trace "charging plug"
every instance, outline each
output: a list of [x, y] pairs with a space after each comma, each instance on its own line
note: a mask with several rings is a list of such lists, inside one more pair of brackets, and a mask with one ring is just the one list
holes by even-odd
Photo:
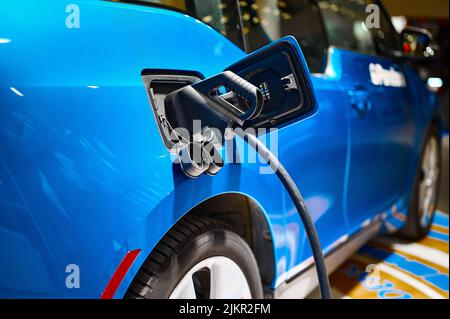
[[[258, 88], [230, 71], [226, 71], [210, 78], [182, 88], [167, 95], [165, 99], [165, 112], [167, 120], [180, 139], [180, 146], [177, 152], [178, 160], [185, 175], [195, 178], [204, 173], [214, 176], [223, 166], [223, 159], [212, 142], [214, 136], [223, 146], [225, 129], [236, 125], [242, 126], [245, 121], [256, 117], [261, 113], [264, 97]], [[220, 137], [210, 132], [214, 131], [220, 133]]]

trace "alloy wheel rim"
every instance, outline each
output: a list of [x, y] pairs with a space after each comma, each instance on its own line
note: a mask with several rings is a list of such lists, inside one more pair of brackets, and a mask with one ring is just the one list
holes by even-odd
[[251, 299], [251, 294], [248, 282], [244, 274], [239, 266], [235, 262], [228, 258], [223, 256], [210, 257], [200, 262], [193, 267], [189, 271], [179, 282], [169, 297], [171, 299]]
[[419, 188], [419, 206], [420, 222], [422, 227], [427, 227], [431, 221], [437, 195], [437, 185], [439, 173], [439, 169], [438, 165], [439, 161], [438, 156], [438, 144], [436, 138], [432, 138], [428, 140], [425, 150], [421, 165], [422, 173], [422, 179]]

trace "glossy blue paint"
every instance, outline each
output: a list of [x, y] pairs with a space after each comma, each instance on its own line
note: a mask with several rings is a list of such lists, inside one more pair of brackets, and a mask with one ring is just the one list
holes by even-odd
[[[337, 50], [343, 66], [342, 80], [338, 82], [343, 91], [347, 93], [347, 114], [349, 123], [350, 139], [349, 174], [348, 178], [347, 209], [348, 216], [351, 221], [351, 228], [356, 230], [363, 221], [377, 213], [383, 212], [397, 202], [407, 193], [412, 182], [409, 178], [414, 169], [413, 160], [415, 126], [407, 87], [398, 87], [382, 86], [373, 84], [369, 70], [370, 64], [376, 64], [382, 66], [386, 70], [393, 69], [403, 74], [402, 66], [398, 65], [387, 59], [341, 50]], [[367, 109], [362, 111], [357, 108], [358, 101], [352, 100], [353, 95], [360, 94], [361, 103], [366, 103]]]
[[[141, 76], [141, 70], [151, 68], [199, 71], [206, 76], [214, 75], [246, 55], [219, 33], [197, 20], [182, 14], [156, 8], [100, 1], [72, 1], [80, 7], [80, 29], [68, 29], [65, 24], [67, 3], [45, 0], [36, 4], [30, 1], [0, 3], [0, 38], [10, 40], [0, 42], [0, 258], [0, 297], [77, 297], [98, 298], [127, 251], [138, 248], [142, 250], [116, 293], [116, 297], [122, 297], [137, 271], [158, 241], [177, 220], [198, 204], [218, 194], [234, 192], [247, 195], [259, 205], [268, 221], [274, 242], [276, 276], [273, 287], [296, 274], [298, 265], [311, 255], [301, 222], [287, 193], [274, 174], [260, 174], [258, 170], [266, 164], [227, 165], [216, 177], [203, 176], [195, 180], [185, 178], [173, 164], [159, 136]], [[311, 75], [319, 104], [317, 112], [310, 118], [291, 122], [278, 131], [279, 157], [301, 189], [313, 216], [323, 247], [327, 249], [340, 237], [356, 231], [362, 222], [407, 199], [425, 129], [435, 112], [436, 101], [413, 71], [405, 66], [400, 66], [408, 81], [408, 87], [401, 91], [373, 88], [367, 82], [366, 64], [379, 58], [363, 56], [334, 48], [330, 50], [326, 73]], [[363, 118], [356, 117], [347, 92], [359, 82], [370, 90], [367, 96], [374, 96], [373, 109]], [[81, 278], [80, 289], [68, 289], [65, 284], [68, 264], [79, 264]], [[391, 61], [379, 61], [389, 66]], [[360, 181], [368, 182], [361, 188]]]

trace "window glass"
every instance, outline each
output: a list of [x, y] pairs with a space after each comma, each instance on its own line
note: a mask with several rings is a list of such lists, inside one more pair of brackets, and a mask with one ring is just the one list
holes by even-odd
[[[243, 43], [240, 26], [238, 18], [236, 6], [234, 5], [234, 1], [224, 0], [141, 0], [140, 3], [161, 6], [183, 12], [198, 19], [211, 26], [221, 33], [241, 48], [243, 47]], [[123, 0], [122, 2], [128, 2], [127, 0]]]
[[244, 33], [247, 39], [249, 51], [253, 51], [262, 47], [277, 39], [287, 35], [292, 35], [299, 41], [311, 72], [316, 73], [323, 71], [327, 44], [319, 10], [314, 1], [308, 0], [239, 0], [244, 27]]
[[365, 22], [368, 15], [366, 8], [370, 1], [364, 0], [319, 0], [319, 5], [322, 12], [326, 27], [330, 44], [342, 48], [356, 51], [367, 54], [376, 54], [376, 51], [372, 36], [372, 32], [367, 28]]

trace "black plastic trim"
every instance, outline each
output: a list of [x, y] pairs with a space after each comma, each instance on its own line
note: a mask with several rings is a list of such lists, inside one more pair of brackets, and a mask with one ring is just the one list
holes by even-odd
[[161, 121], [161, 117], [165, 117], [165, 108], [164, 99], [159, 100], [155, 95], [152, 88], [152, 84], [155, 82], [178, 83], [180, 84], [180, 88], [184, 86], [189, 85], [204, 79], [204, 75], [196, 71], [175, 70], [167, 69], [144, 69], [141, 73], [149, 99], [152, 110], [162, 141], [169, 152], [175, 152], [174, 147], [173, 149], [174, 143], [169, 139], [170, 134]]

